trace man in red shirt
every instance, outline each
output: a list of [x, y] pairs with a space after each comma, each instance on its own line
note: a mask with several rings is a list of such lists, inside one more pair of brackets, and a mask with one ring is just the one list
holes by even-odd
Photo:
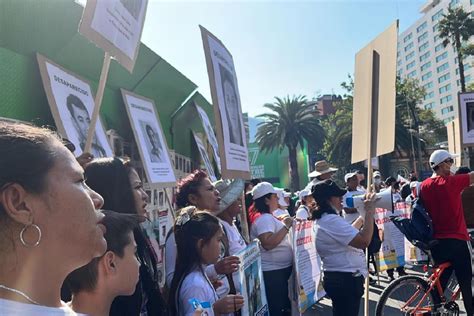
[[467, 243], [470, 239], [466, 227], [461, 198], [461, 193], [465, 188], [474, 183], [474, 173], [458, 175], [452, 175], [451, 170], [455, 156], [444, 150], [436, 150], [431, 154], [429, 162], [435, 174], [421, 183], [421, 198], [433, 222], [434, 236], [439, 242], [432, 250], [432, 255], [434, 260], [437, 264], [448, 261], [452, 263], [452, 268], [445, 271], [441, 277], [441, 285], [445, 287], [454, 269], [455, 274], [460, 286], [467, 315], [473, 315], [471, 280], [472, 276], [471, 257], [470, 251]]

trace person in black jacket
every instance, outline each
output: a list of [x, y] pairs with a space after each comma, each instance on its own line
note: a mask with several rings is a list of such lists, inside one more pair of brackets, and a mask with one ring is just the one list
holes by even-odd
[[[119, 158], [103, 158], [94, 160], [85, 167], [86, 184], [104, 197], [104, 209], [110, 210], [121, 213], [137, 214], [141, 216], [146, 216], [145, 208], [147, 204], [148, 196], [145, 192], [141, 181], [136, 171], [127, 160]], [[134, 235], [137, 246], [137, 254], [140, 262], [139, 281], [133, 296], [119, 296], [113, 301], [110, 312], [111, 316], [125, 315], [129, 316], [146, 314], [155, 316], [166, 315], [166, 306], [161, 294], [158, 282], [157, 255], [145, 233], [141, 228], [134, 229]]]

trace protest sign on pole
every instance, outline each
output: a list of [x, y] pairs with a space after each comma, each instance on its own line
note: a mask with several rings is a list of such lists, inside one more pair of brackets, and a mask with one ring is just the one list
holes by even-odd
[[[368, 191], [371, 192], [372, 176], [372, 158], [394, 151], [395, 135], [395, 108], [396, 86], [396, 69], [398, 26], [398, 19], [387, 29], [356, 54], [354, 85], [352, 136], [352, 163], [367, 160], [368, 173], [367, 178]], [[365, 286], [364, 315], [369, 316], [369, 281], [366, 277]], [[366, 259], [368, 262], [368, 254], [366, 250]]]
[[250, 244], [246, 248], [234, 255], [240, 258], [239, 270], [234, 273], [235, 284], [237, 292], [245, 298], [244, 305], [241, 310], [241, 316], [269, 316], [269, 311], [266, 297], [265, 288], [261, 266], [260, 245], [259, 240], [255, 240]]
[[[62, 137], [67, 138], [76, 148], [74, 154], [78, 156], [85, 151], [85, 146], [87, 135], [91, 125], [90, 114], [94, 108], [94, 97], [89, 83], [77, 75], [39, 54], [37, 54], [38, 63], [43, 84], [55, 123]], [[97, 158], [104, 157], [112, 157], [113, 153], [111, 147], [108, 142], [102, 122], [98, 119], [95, 124], [96, 128], [94, 132], [89, 152]]]
[[217, 181], [216, 175], [215, 175], [213, 167], [205, 148], [203, 143], [200, 137], [193, 131], [193, 136], [195, 141], [202, 160], [203, 160], [205, 168], [211, 181], [213, 182]]
[[110, 65], [111, 59], [113, 57], [130, 72], [132, 72], [138, 52], [142, 32], [147, 8], [148, 0], [110, 0], [106, 1], [92, 0], [87, 1], [79, 27], [79, 32], [96, 45], [104, 50], [104, 59], [95, 100], [95, 105], [91, 119], [91, 127], [87, 136], [85, 151], [89, 151], [90, 149], [97, 119], [99, 114]]
[[166, 140], [155, 107], [154, 101], [144, 97], [125, 90], [121, 89], [122, 95], [136, 141], [147, 177], [150, 184], [157, 184], [163, 187], [168, 187], [176, 185], [176, 179]]
[[243, 121], [241, 105], [236, 73], [232, 56], [220, 40], [200, 25], [210, 84], [211, 92], [214, 108], [217, 136], [220, 153], [222, 178], [227, 179], [239, 178], [244, 179], [250, 179], [250, 169], [247, 144]]
[[219, 173], [221, 170], [221, 163], [219, 153], [219, 148], [217, 139], [209, 119], [206, 112], [198, 105], [195, 102], [194, 104], [199, 115], [208, 140], [211, 145], [216, 163], [218, 167]]
[[[454, 118], [454, 119], [446, 124], [448, 144], [448, 152], [458, 154], [462, 155], [463, 153], [460, 132], [460, 122], [459, 118]], [[456, 167], [461, 167], [463, 164], [463, 160], [460, 158], [456, 158], [454, 163]]]
[[314, 222], [307, 220], [297, 221], [293, 228], [293, 246], [295, 263], [294, 268], [296, 279], [296, 288], [293, 290], [296, 291], [299, 312], [302, 314], [308, 309], [324, 297], [325, 292], [322, 286], [321, 267], [321, 260], [317, 252], [315, 238]]
[[466, 146], [466, 145], [471, 146], [474, 144], [474, 92], [468, 92], [466, 93], [459, 93], [458, 98], [459, 106], [459, 110], [461, 145]]

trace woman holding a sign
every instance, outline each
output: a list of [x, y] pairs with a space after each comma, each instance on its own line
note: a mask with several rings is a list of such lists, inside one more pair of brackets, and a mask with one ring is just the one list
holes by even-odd
[[291, 305], [288, 296], [288, 280], [292, 271], [293, 255], [291, 244], [287, 235], [292, 226], [293, 218], [287, 217], [281, 221], [272, 215], [272, 212], [278, 209], [278, 192], [269, 182], [261, 182], [253, 188], [252, 193], [254, 202], [253, 206], [259, 215], [252, 224], [250, 230], [251, 239], [259, 238], [261, 245], [261, 260], [266, 292], [270, 315], [274, 316], [291, 315]]
[[368, 271], [363, 249], [367, 248], [372, 238], [374, 225], [365, 225], [360, 231], [352, 226], [361, 220], [372, 224], [375, 210], [373, 203], [376, 194], [367, 194], [365, 202], [366, 215], [364, 219], [360, 218], [351, 225], [340, 215], [343, 209], [342, 198], [347, 191], [338, 187], [336, 183], [330, 180], [326, 180], [313, 186], [312, 194], [318, 205], [313, 214], [312, 220], [316, 220], [315, 226], [316, 230], [316, 248], [322, 260], [324, 275], [324, 288], [332, 302], [334, 316], [345, 316], [358, 315], [360, 302], [364, 289], [363, 283]]

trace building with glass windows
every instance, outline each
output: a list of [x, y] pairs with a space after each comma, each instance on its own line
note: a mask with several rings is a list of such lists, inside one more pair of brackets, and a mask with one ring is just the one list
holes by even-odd
[[[452, 120], [458, 113], [457, 103], [458, 101], [457, 94], [460, 90], [459, 72], [457, 64], [457, 54], [452, 45], [444, 47], [437, 30], [437, 25], [443, 14], [447, 13], [449, 7], [461, 6], [474, 17], [474, 0], [430, 0], [419, 10], [424, 16], [400, 34], [398, 41], [397, 74], [403, 78], [416, 78], [426, 90], [426, 95], [421, 106], [427, 109], [432, 109], [438, 117], [446, 123]], [[466, 86], [474, 81], [474, 57], [470, 56], [464, 59], [465, 78]]]

